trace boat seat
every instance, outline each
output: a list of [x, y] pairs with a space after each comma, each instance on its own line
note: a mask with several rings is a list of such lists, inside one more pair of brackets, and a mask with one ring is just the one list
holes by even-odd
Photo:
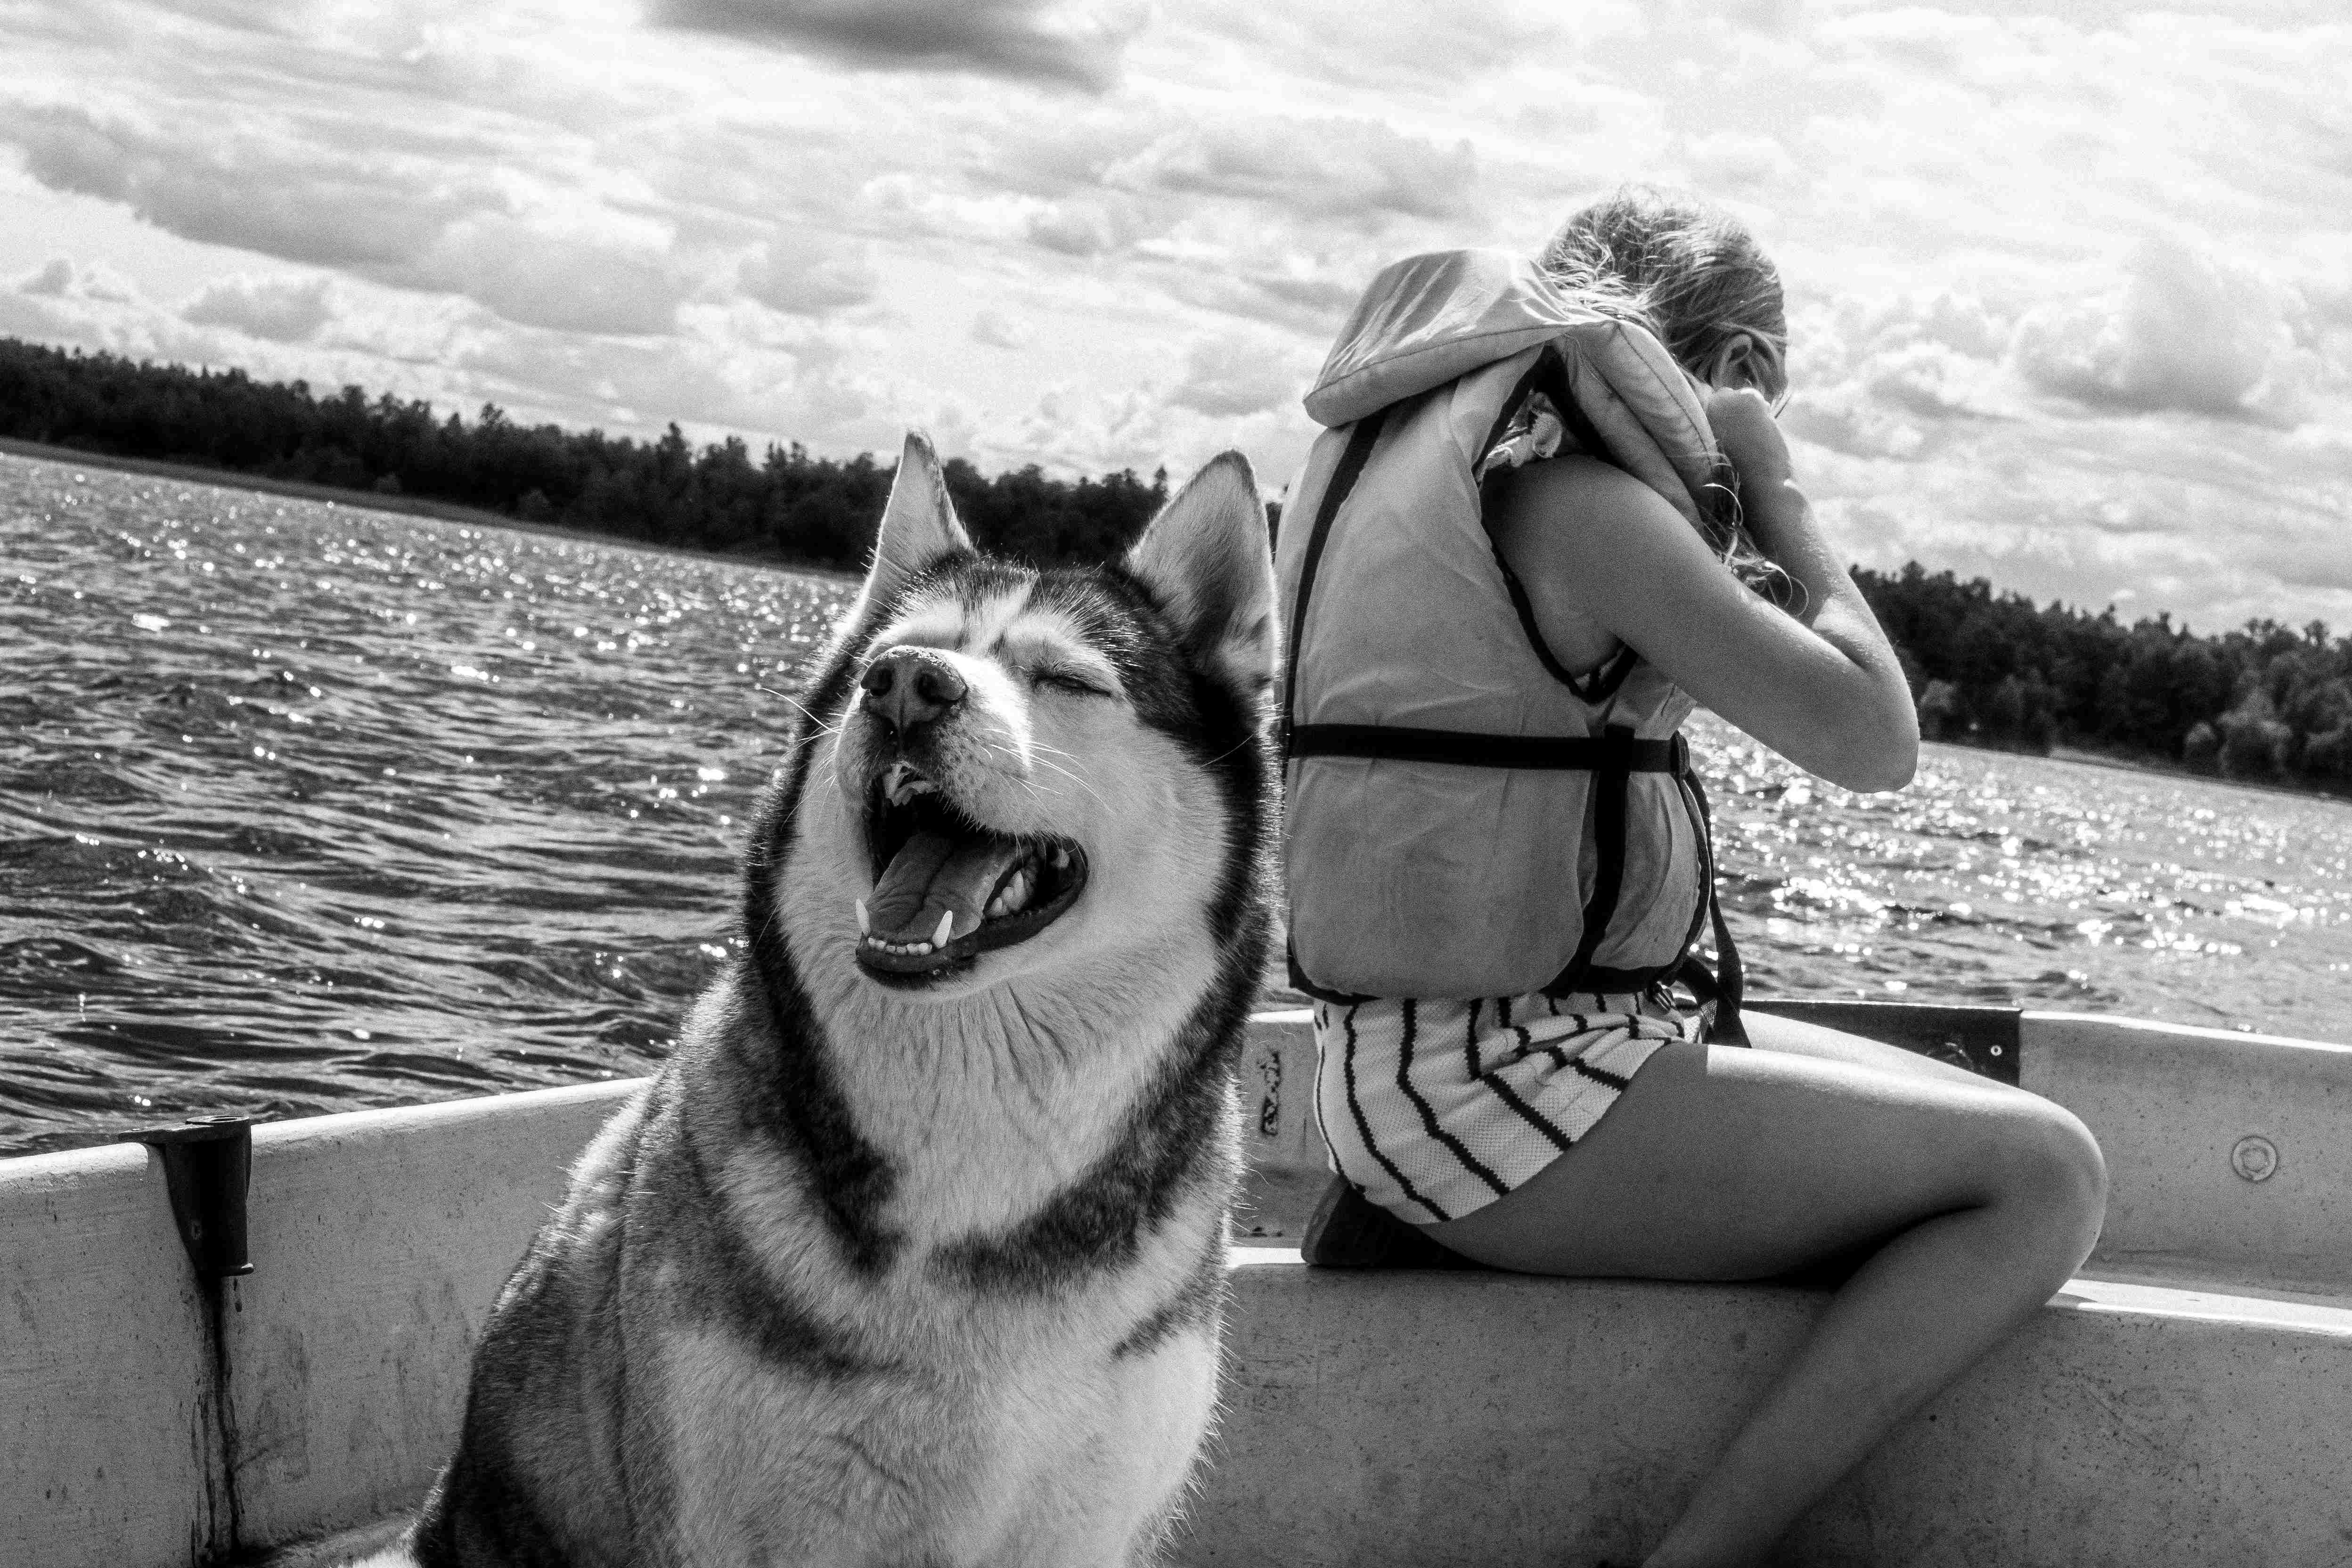
[[[1354, 1568], [1508, 1568], [1639, 1561], [1826, 1302], [1826, 1291], [1792, 1286], [1559, 1280], [1486, 1271], [1358, 1271], [1306, 1268], [1292, 1247], [1237, 1248], [1225, 1412], [1176, 1562], [1181, 1564], [1348, 1564]], [[2081, 1278], [2002, 1349], [1928, 1405], [1801, 1521], [1774, 1561], [1822, 1568], [2207, 1568], [2229, 1563], [2339, 1564], [2352, 1556], [2352, 1301], [2202, 1285]]]
[[[268, 1123], [252, 1131], [248, 1275], [199, 1285], [175, 1229], [161, 1156], [134, 1143], [1, 1161], [0, 1542], [48, 1568], [177, 1568], [380, 1521], [415, 1504], [455, 1440], [473, 1332], [581, 1148], [634, 1085], [615, 1082]], [[1785, 1562], [1989, 1568], [2352, 1563], [2352, 1047], [2108, 1019], [2011, 1012], [2003, 1025], [2021, 1081], [2082, 1113], [2107, 1151], [2116, 1197], [2088, 1277], [1902, 1430], [1801, 1524]], [[1258, 1018], [1241, 1070], [1249, 1175], [1235, 1266], [1226, 1412], [1176, 1558], [1181, 1564], [1578, 1563], [1622, 1556], [1654, 1536], [1827, 1298], [1808, 1288], [1540, 1279], [1487, 1271], [1309, 1270], [1297, 1260], [1297, 1232], [1328, 1179], [1312, 1126], [1313, 1042], [1305, 1013]]]

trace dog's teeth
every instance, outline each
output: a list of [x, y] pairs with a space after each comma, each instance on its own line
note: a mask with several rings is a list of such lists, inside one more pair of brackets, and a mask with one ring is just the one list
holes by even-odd
[[882, 775], [882, 788], [887, 800], [894, 806], [902, 806], [918, 796], [936, 792], [936, 784], [915, 769], [912, 764], [903, 762], [890, 763]]
[[953, 916], [952, 911], [944, 911], [930, 945], [942, 949], [949, 945], [952, 936]]
[[984, 910], [984, 915], [988, 918], [1000, 918], [1009, 912], [1003, 895], [999, 894], [990, 900]]
[[860, 900], [855, 901], [856, 918], [861, 935], [871, 935], [871, 921], [867, 908], [864, 900]]

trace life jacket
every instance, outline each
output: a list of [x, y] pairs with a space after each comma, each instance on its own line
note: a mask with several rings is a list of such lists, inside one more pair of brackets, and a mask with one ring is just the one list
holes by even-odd
[[[1293, 981], [1317, 996], [1457, 998], [1576, 991], [1637, 992], [1679, 977], [1715, 1004], [1717, 1037], [1738, 1037], [1738, 964], [1712, 895], [1714, 865], [1705, 798], [1678, 728], [1691, 701], [1629, 647], [1580, 679], [1543, 645], [1527, 593], [1502, 561], [1486, 525], [1483, 489], [1509, 468], [1565, 451], [1603, 458], [1641, 479], [1694, 524], [1730, 493], [1694, 383], [1647, 331], [1578, 304], [1532, 262], [1500, 252], [1456, 251], [1410, 258], [1376, 277], [1340, 335], [1305, 406], [1325, 426], [1290, 494], [1277, 538], [1276, 568], [1289, 634], [1281, 726], [1286, 762], [1286, 863]], [[1685, 963], [1711, 913], [1720, 962], [1713, 978]]]

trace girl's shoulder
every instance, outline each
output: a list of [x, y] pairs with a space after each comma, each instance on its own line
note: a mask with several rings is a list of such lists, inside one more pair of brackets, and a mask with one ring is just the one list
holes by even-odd
[[1580, 534], [1599, 549], [1623, 539], [1630, 531], [1688, 533], [1695, 531], [1673, 505], [1645, 482], [1614, 465], [1581, 454], [1563, 454], [1512, 471], [1488, 492], [1486, 524], [1493, 537], [1507, 552], [1529, 547], [1549, 556]]
[[1505, 479], [1506, 505], [1512, 495], [1532, 492], [1534, 498], [1548, 505], [1570, 502], [1622, 512], [1659, 515], [1680, 522], [1680, 514], [1653, 487], [1614, 464], [1579, 453], [1565, 453], [1524, 466]]

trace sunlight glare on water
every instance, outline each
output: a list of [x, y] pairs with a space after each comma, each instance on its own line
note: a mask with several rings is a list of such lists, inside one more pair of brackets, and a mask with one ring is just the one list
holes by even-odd
[[1862, 796], [1813, 781], [1716, 721], [1693, 726], [1704, 768], [1717, 784], [1727, 900], [1763, 993], [2006, 1004], [2127, 1014], [2183, 1023], [2337, 1040], [2352, 1037], [2352, 807], [2346, 803], [2080, 763], [1927, 746], [1916, 780], [1899, 795]]
[[0, 461], [0, 1152], [58, 1145], [193, 1109], [257, 1108], [290, 1114], [639, 1073], [657, 1060], [690, 997], [730, 951], [735, 862], [745, 818], [790, 730], [790, 693], [850, 586], [840, 580], [4, 458]]
[[[852, 586], [840, 579], [0, 457], [0, 1151], [69, 1146], [194, 1110], [235, 1108], [295, 1114], [637, 1074], [659, 1060], [693, 995], [734, 949], [735, 866], [751, 806], [782, 750], [811, 658]], [[1717, 722], [1693, 727], [1715, 797], [1728, 900], [1759, 992], [1917, 1001], [2017, 1002], [2329, 1038], [2352, 1038], [2352, 811], [2344, 804], [2079, 764], [1930, 747], [1917, 783], [1900, 795], [1861, 797], [1811, 781]]]

